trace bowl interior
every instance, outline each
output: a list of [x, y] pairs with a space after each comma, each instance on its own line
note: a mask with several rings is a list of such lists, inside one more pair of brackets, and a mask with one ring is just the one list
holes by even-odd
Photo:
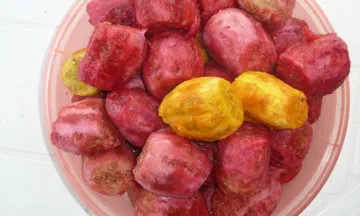
[[[61, 67], [65, 60], [74, 52], [86, 46], [93, 28], [88, 21], [88, 16], [85, 9], [88, 0], [79, 0], [73, 7], [64, 20], [55, 37], [52, 46], [49, 51], [49, 56], [46, 63], [43, 80], [43, 88], [41, 93], [42, 103], [43, 124], [45, 129], [45, 138], [48, 144], [52, 149], [60, 166], [62, 174], [66, 177], [77, 194], [80, 198], [92, 211], [98, 215], [133, 215], [133, 208], [130, 200], [127, 194], [115, 197], [105, 196], [96, 193], [90, 190], [85, 184], [81, 177], [81, 164], [80, 157], [72, 154], [66, 153], [50, 145], [49, 136], [51, 125], [55, 120], [58, 112], [64, 105], [69, 104], [72, 96], [61, 83], [60, 74]], [[333, 94], [324, 98], [322, 113], [320, 119], [314, 126], [314, 138], [312, 147], [304, 162], [303, 168], [301, 172], [294, 180], [283, 187], [282, 199], [275, 211], [274, 215], [298, 215], [314, 198], [325, 183], [335, 164], [341, 149], [345, 136], [348, 118], [349, 108], [349, 85], [347, 80], [344, 85]], [[326, 17], [315, 2], [308, 0], [298, 0], [295, 10], [294, 17], [306, 20], [309, 24], [312, 30], [319, 33], [327, 33], [333, 31]]]

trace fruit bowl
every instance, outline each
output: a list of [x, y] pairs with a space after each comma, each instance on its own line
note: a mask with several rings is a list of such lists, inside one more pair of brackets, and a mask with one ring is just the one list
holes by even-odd
[[[60, 108], [70, 103], [72, 94], [61, 83], [60, 73], [61, 67], [67, 58], [75, 51], [85, 47], [91, 34], [93, 26], [88, 22], [89, 18], [86, 12], [86, 5], [89, 0], [78, 0], [68, 13], [58, 29], [48, 52], [48, 56], [46, 60], [40, 89], [42, 125], [45, 139], [48, 146], [55, 155], [61, 176], [64, 176], [65, 182], [79, 199], [85, 203], [87, 207], [97, 215], [134, 215], [130, 193], [113, 197], [101, 195], [91, 190], [86, 185], [81, 176], [81, 161], [80, 156], [65, 152], [50, 144], [49, 136], [52, 124], [55, 120]], [[282, 198], [273, 215], [298, 215], [309, 205], [321, 189], [327, 180], [336, 163], [342, 147], [346, 133], [349, 114], [350, 95], [349, 90], [349, 82], [347, 81], [336, 92], [324, 98], [322, 112], [319, 122], [313, 125], [314, 135], [312, 147], [303, 164], [303, 168], [298, 176], [291, 182], [283, 186]], [[329, 33], [334, 31], [325, 15], [314, 0], [298, 0], [294, 12], [294, 17], [306, 20], [313, 31], [317, 33]]]

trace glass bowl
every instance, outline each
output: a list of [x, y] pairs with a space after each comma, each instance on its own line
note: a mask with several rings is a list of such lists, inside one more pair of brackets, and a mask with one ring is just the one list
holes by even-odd
[[[56, 158], [58, 170], [71, 191], [92, 211], [97, 215], [116, 215], [127, 216], [134, 215], [131, 199], [128, 193], [121, 196], [114, 197], [101, 195], [90, 190], [83, 181], [81, 175], [81, 161], [79, 156], [65, 152], [51, 145], [49, 138], [52, 124], [55, 120], [58, 112], [64, 105], [69, 104], [72, 96], [61, 83], [60, 74], [61, 67], [65, 60], [74, 52], [86, 46], [93, 28], [88, 21], [89, 17], [86, 12], [86, 5], [90, 0], [78, 0], [68, 13], [58, 29], [50, 47], [45, 64], [40, 88], [41, 118], [45, 139], [49, 149], [53, 152]], [[314, 126], [314, 138], [312, 147], [304, 162], [302, 171], [294, 180], [284, 186], [281, 200], [273, 215], [281, 216], [298, 215], [310, 204], [326, 182], [336, 163], [342, 147], [346, 133], [349, 114], [349, 105], [350, 101], [349, 84], [348, 80], [335, 93], [324, 98], [322, 113], [320, 119]], [[329, 21], [315, 0], [298, 0], [294, 13], [294, 17], [306, 20], [313, 31], [320, 33], [329, 33], [334, 31]]]

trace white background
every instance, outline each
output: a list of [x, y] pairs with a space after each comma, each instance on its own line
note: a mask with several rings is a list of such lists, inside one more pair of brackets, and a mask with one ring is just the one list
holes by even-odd
[[[0, 112], [0, 215], [5, 216], [21, 215], [52, 216], [83, 216], [87, 215], [85, 207], [79, 204], [64, 184], [54, 166], [54, 158], [48, 151], [43, 140], [39, 118], [39, 87], [40, 73], [47, 48], [55, 31], [61, 20], [75, 0], [0, 0], [0, 90], [1, 94]], [[360, 143], [358, 138], [360, 122], [360, 115], [357, 111], [360, 105], [357, 97], [359, 83], [360, 55], [360, 29], [358, 21], [360, 20], [360, 2], [355, 0], [318, 0], [320, 4], [338, 33], [349, 45], [352, 60], [351, 87], [351, 110], [348, 134], [343, 150], [337, 165], [329, 180], [319, 195], [303, 214], [305, 216], [319, 215], [324, 216], [336, 216], [340, 215], [353, 216], [360, 216]]]

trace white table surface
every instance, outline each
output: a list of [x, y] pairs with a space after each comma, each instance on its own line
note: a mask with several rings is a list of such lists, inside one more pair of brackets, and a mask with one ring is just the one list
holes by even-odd
[[[76, 201], [63, 182], [54, 166], [54, 157], [48, 152], [43, 139], [39, 117], [39, 82], [45, 53], [56, 29], [65, 14], [75, 0], [0, 0], [0, 91], [3, 95], [0, 104], [0, 179], [0, 216], [32, 215], [41, 216], [84, 216], [88, 214], [85, 206]], [[349, 128], [345, 144], [339, 160], [329, 180], [318, 196], [302, 215], [307, 216], [317, 215], [326, 216], [360, 216], [360, 141], [358, 137], [360, 122], [360, 112], [355, 112], [360, 105], [357, 96], [358, 89], [360, 82], [358, 74], [360, 67], [360, 28], [358, 22], [360, 18], [360, 2], [356, 0], [318, 0], [319, 3], [327, 15], [339, 35], [348, 43], [352, 59], [351, 88], [351, 110]]]

